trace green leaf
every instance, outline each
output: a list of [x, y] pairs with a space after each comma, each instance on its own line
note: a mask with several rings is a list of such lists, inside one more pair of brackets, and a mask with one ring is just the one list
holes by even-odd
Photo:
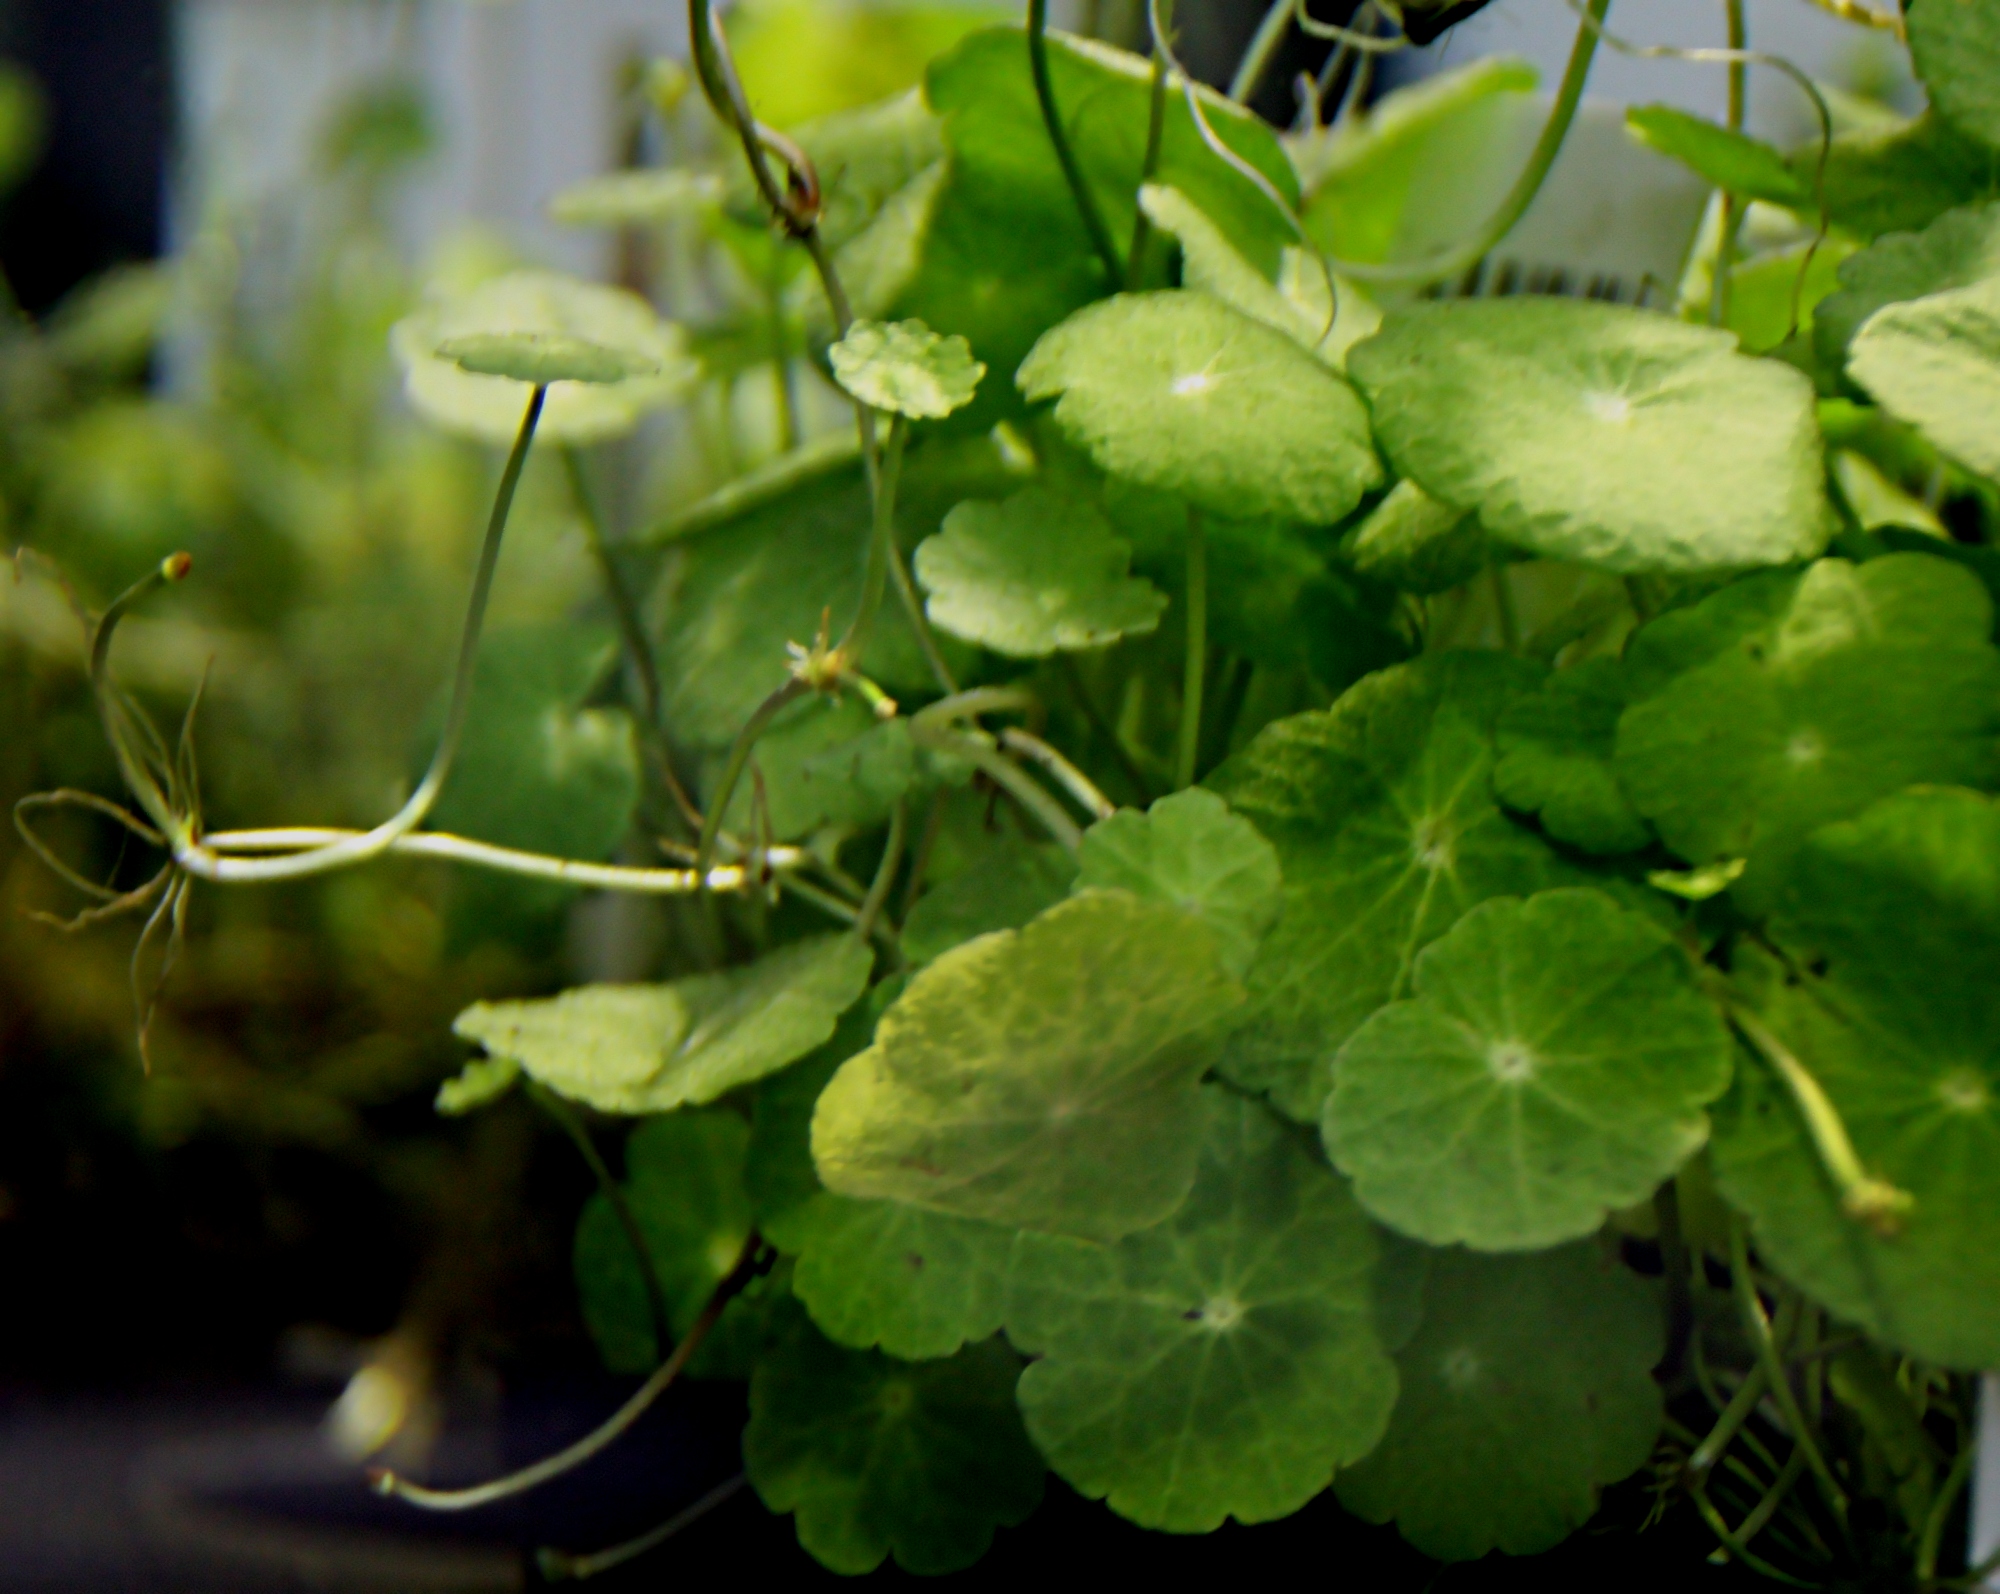
[[[2000, 173], [1991, 154], [1951, 130], [1928, 109], [1915, 120], [1885, 128], [1867, 127], [1836, 137], [1826, 153], [1823, 183], [1825, 209], [1832, 224], [1856, 236], [1872, 239], [1887, 233], [1920, 230], [1950, 209], [1995, 194]], [[1816, 137], [1791, 155], [1793, 170], [1809, 186], [1820, 179], [1821, 145]]]
[[1214, 935], [1177, 910], [1120, 892], [1100, 891], [1069, 898], [1018, 931], [999, 931], [952, 950], [919, 972], [880, 1024], [874, 1046], [843, 1066], [819, 1101], [813, 1124], [813, 1154], [823, 1183], [839, 1195], [903, 1200], [982, 1221], [1108, 1240], [1157, 1220], [1177, 1206], [1191, 1182], [1201, 1132], [1197, 1082], [1215, 1053], [1217, 1023], [1241, 1001], [1241, 989], [1223, 973]]
[[1823, 364], [1836, 371], [1842, 368], [1855, 334], [1876, 311], [1891, 303], [1912, 300], [2000, 275], [2000, 205], [1985, 203], [1948, 211], [1919, 233], [1892, 233], [1839, 265], [1840, 290], [1822, 301], [1814, 315], [1815, 350]]
[[2000, 421], [1995, 420], [1995, 404], [2000, 401], [2000, 275], [1907, 302], [1890, 304], [1869, 317], [1851, 342], [1848, 366], [1850, 376], [1894, 416], [1910, 423], [1940, 450], [1981, 475], [2000, 476]]
[[1795, 369], [1737, 354], [1733, 336], [1660, 315], [1582, 300], [1524, 297], [1449, 301], [1401, 311], [1350, 354], [1350, 370], [1370, 400], [1378, 436], [1396, 469], [1448, 505], [1477, 512], [1488, 534], [1535, 553], [1623, 573], [1686, 572], [1786, 562], [1817, 552], [1831, 529], [1811, 384]]
[[1627, 704], [1626, 672], [1620, 660], [1594, 659], [1550, 675], [1538, 693], [1520, 700], [1507, 711], [1499, 726], [1500, 760], [1494, 771], [1494, 787], [1503, 802], [1516, 809], [1537, 814], [1548, 833], [1592, 853], [1613, 854], [1635, 851], [1649, 843], [1650, 831], [1619, 785], [1613, 762], [1618, 721]]
[[520, 1070], [518, 1063], [508, 1058], [477, 1058], [468, 1062], [458, 1074], [440, 1084], [435, 1099], [435, 1110], [443, 1116], [462, 1116], [481, 1109], [508, 1093], [518, 1081]]
[[1989, 644], [1992, 604], [1975, 575], [1945, 560], [1896, 553], [1858, 567], [1839, 559], [1822, 560], [1801, 574], [1771, 578], [1747, 596], [1718, 595], [1676, 620], [1650, 647], [1643, 632], [1632, 654], [1641, 671], [1682, 645], [1710, 650], [1654, 693], [1627, 709], [1618, 727], [1616, 765], [1621, 787], [1668, 846], [1693, 865], [1747, 857], [1749, 867], [1738, 889], [1754, 908], [1763, 876], [1810, 831], [1916, 781], [1982, 783], [1996, 775], [1994, 736], [2000, 732], [2000, 657]]
[[1686, 953], [1660, 928], [1597, 891], [1571, 889], [1481, 903], [1415, 960], [1414, 998], [1383, 1007], [1344, 1044], [1338, 1055], [1323, 1127], [1328, 1148], [1371, 1214], [1403, 1233], [1432, 1244], [1462, 1243], [1491, 1251], [1542, 1247], [1591, 1234], [1612, 1210], [1642, 1202], [1705, 1142], [1708, 1126], [1702, 1108], [1722, 1093], [1730, 1079], [1730, 1039], [1713, 1004], [1699, 989]]
[[[722, 1110], [673, 1113], [644, 1120], [626, 1140], [623, 1197], [644, 1239], [667, 1305], [670, 1327], [677, 1337], [687, 1332], [720, 1281], [733, 1270], [751, 1228], [751, 1208], [743, 1177], [749, 1129], [740, 1115]], [[588, 1200], [578, 1222], [573, 1262], [583, 1315], [607, 1369], [640, 1375], [653, 1370], [664, 1351], [655, 1342], [645, 1283], [626, 1232], [607, 1198], [600, 1191]]]
[[1792, 980], [1770, 979], [1758, 1005], [1766, 1023], [1809, 1069], [1839, 1113], [1866, 1171], [1911, 1193], [1916, 1201], [1899, 1234], [1886, 1238], [1848, 1216], [1812, 1147], [1795, 1103], [1763, 1062], [1745, 1058], [1736, 1089], [1716, 1113], [1714, 1167], [1722, 1194], [1753, 1220], [1757, 1249], [1767, 1262], [1841, 1317], [1927, 1361], [1967, 1370], [2000, 1362], [2000, 987], [1992, 976], [2000, 951], [2000, 814], [1990, 799], [1964, 791], [1922, 790], [1889, 797], [1858, 819], [1821, 830], [1794, 856], [1778, 886], [1773, 935], [1804, 972]]
[[[487, 632], [477, 660], [472, 704], [451, 776], [429, 820], [434, 828], [497, 844], [563, 857], [600, 861], [611, 856], [628, 833], [639, 792], [638, 757], [631, 718], [620, 709], [580, 708], [616, 655], [611, 635], [591, 625], [503, 626]], [[484, 914], [553, 909], [573, 897], [573, 888], [480, 874], [454, 880], [455, 899], [475, 918]], [[426, 737], [421, 753], [428, 759], [432, 739]]]
[[1343, 368], [1348, 348], [1380, 327], [1381, 311], [1356, 285], [1329, 273], [1320, 261], [1293, 247], [1284, 250], [1276, 282], [1251, 263], [1203, 211], [1175, 188], [1150, 183], [1141, 188], [1141, 206], [1154, 225], [1177, 240], [1182, 250], [1182, 286], [1211, 295], [1243, 314], [1284, 334], [1337, 369]]
[[[631, 432], [643, 414], [673, 402], [693, 383], [699, 368], [685, 355], [683, 334], [635, 294], [544, 271], [516, 271], [481, 283], [467, 292], [435, 301], [395, 325], [390, 343], [405, 372], [409, 400], [440, 426], [486, 441], [509, 444], [521, 426], [532, 382], [555, 379], [540, 420], [540, 436], [549, 441], [592, 444]], [[460, 350], [481, 369], [475, 370], [446, 351]]]
[[1364, 113], [1299, 142], [1299, 161], [1311, 194], [1304, 212], [1305, 226], [1319, 248], [1337, 259], [1374, 262], [1414, 258], [1463, 238], [1489, 215], [1494, 197], [1513, 179], [1522, 148], [1517, 131], [1524, 113], [1535, 114], [1536, 69], [1517, 57], [1489, 57], [1390, 91]]
[[636, 377], [658, 375], [661, 366], [657, 360], [566, 334], [545, 332], [478, 333], [446, 339], [437, 346], [437, 355], [476, 375], [501, 377], [537, 386], [566, 381], [590, 385], [611, 385]]
[[1654, 104], [1626, 110], [1626, 124], [1640, 141], [1687, 166], [1715, 187], [1740, 197], [1800, 211], [1814, 208], [1811, 189], [1790, 169], [1783, 154], [1772, 145], [1668, 105]]
[[941, 419], [971, 402], [987, 367], [972, 358], [971, 347], [962, 336], [938, 334], [917, 320], [893, 322], [855, 321], [844, 338], [827, 351], [837, 382], [858, 400], [877, 409], [917, 419]]
[[1380, 1255], [1378, 1239], [1344, 1187], [1280, 1121], [1259, 1105], [1212, 1086], [1205, 1089], [1206, 1128], [1197, 1180], [1187, 1203], [1168, 1221], [1107, 1246], [1024, 1236], [1006, 1314], [1015, 1343], [1038, 1356], [1022, 1377], [1018, 1396], [1030, 1433], [1057, 1472], [1083, 1493], [1146, 1527], [1175, 1532], [1210, 1532], [1230, 1516], [1248, 1524], [1287, 1516], [1325, 1488], [1337, 1469], [1364, 1456], [1380, 1438], [1396, 1399], [1396, 1371], [1377, 1334], [1372, 1283]]
[[1248, 820], [1230, 813], [1225, 803], [1211, 792], [1194, 789], [1159, 799], [1144, 814], [1125, 809], [1094, 825], [1084, 836], [1075, 890], [1116, 889], [1169, 904], [1202, 920], [1214, 932], [1225, 968], [1235, 979], [1243, 976], [1281, 908], [1281, 871], [1276, 851]]
[[919, 901], [904, 925], [901, 944], [911, 964], [925, 964], [963, 943], [992, 932], [1019, 928], [1066, 897], [1076, 874], [1076, 862], [1058, 847], [1030, 843], [1008, 834], [998, 839], [990, 851], [961, 873], [929, 890]]
[[998, 504], [969, 500], [946, 515], [942, 530], [919, 547], [914, 565], [917, 579], [929, 594], [928, 617], [946, 632], [1014, 657], [1042, 657], [1058, 651], [1104, 646], [1122, 636], [1151, 632], [1168, 602], [1149, 582], [1128, 575], [1130, 551], [1092, 506], [1080, 499], [1034, 486]]
[[1991, 150], [2000, 148], [2000, 7], [1987, 0], [1949, 0], [1945, 3], [1911, 5], [1906, 23], [1910, 53], [1935, 110], [1958, 132]]
[[595, 176], [561, 191], [550, 203], [550, 214], [559, 223], [570, 226], [614, 228], [660, 226], [684, 217], [698, 217], [712, 210], [722, 199], [725, 183], [714, 174], [675, 167], [627, 169]]
[[909, 1572], [936, 1574], [967, 1568], [985, 1553], [996, 1527], [1024, 1522], [1040, 1502], [1045, 1468], [1023, 1430], [1013, 1396], [1020, 1360], [997, 1339], [967, 1347], [951, 1359], [911, 1364], [833, 1346], [796, 1313], [790, 1331], [761, 1357], [750, 1382], [750, 1420], [742, 1441], [746, 1472], [767, 1509], [795, 1514], [799, 1542], [825, 1566], [849, 1576], [872, 1571], [891, 1555]]
[[1523, 895], [1585, 879], [1533, 833], [1505, 816], [1490, 793], [1495, 724], [1511, 703], [1534, 691], [1542, 674], [1534, 665], [1499, 654], [1446, 652], [1373, 675], [1352, 688], [1329, 711], [1299, 715], [1270, 726], [1207, 782], [1275, 844], [1284, 870], [1284, 906], [1246, 981], [1251, 996], [1218, 1066], [1227, 1077], [1248, 1089], [1268, 1091], [1283, 1112], [1316, 1125], [1329, 1089], [1334, 1052], [1367, 1017], [1386, 1002], [1408, 995], [1414, 957], [1476, 903], [1497, 895]]
[[1360, 574], [1421, 596], [1445, 592], [1477, 576], [1493, 555], [1476, 517], [1433, 498], [1413, 481], [1402, 480], [1343, 538], [1340, 549]]
[[[813, 696], [784, 713], [758, 743], [753, 758], [762, 779], [766, 821], [773, 839], [793, 842], [829, 826], [856, 831], [885, 820], [916, 777], [916, 754], [904, 719], [881, 721], [859, 700]], [[757, 794], [750, 781], [740, 781], [726, 823], [749, 834]], [[722, 759], [717, 755], [711, 773], [720, 775]]]
[[[814, 0], [754, 0], [730, 11], [728, 30], [746, 92], [760, 119], [790, 130], [802, 141], [842, 114], [860, 115], [885, 95], [904, 90], [920, 79], [927, 64], [973, 29], [1000, 19], [1000, 10], [987, 4], [824, 5]], [[808, 151], [818, 163], [821, 149], [808, 143]]]
[[577, 987], [549, 999], [476, 1004], [459, 1015], [453, 1031], [498, 1056], [515, 1058], [530, 1075], [557, 1092], [610, 1113], [654, 1113], [707, 1103], [789, 1064], [828, 1040], [839, 1017], [866, 989], [873, 953], [844, 933], [791, 944], [746, 967], [655, 985]]
[[877, 1346], [891, 1355], [915, 1361], [951, 1355], [966, 1343], [988, 1338], [1002, 1327], [1009, 1265], [1017, 1231], [893, 1201], [860, 1201], [821, 1192], [787, 1223], [787, 1245], [800, 1253], [792, 1278], [793, 1293], [805, 1304], [819, 1329], [838, 1343], [861, 1349]]
[[1021, 367], [1016, 381], [1031, 400], [1056, 398], [1057, 423], [1106, 471], [1182, 497], [1199, 507], [1228, 518], [1270, 517], [1308, 523], [1329, 523], [1345, 516], [1382, 477], [1360, 401], [1348, 384], [1287, 337], [1206, 295], [1182, 290], [1122, 295], [1083, 310], [1043, 337]]
[[1437, 1254], [1426, 1292], [1423, 1324], [1397, 1358], [1402, 1391], [1386, 1437], [1373, 1454], [1340, 1476], [1335, 1486], [1344, 1507], [1371, 1522], [1395, 1520], [1404, 1537], [1427, 1554], [1449, 1561], [1474, 1559], [1495, 1548], [1517, 1556], [1551, 1548], [1594, 1514], [1598, 1489], [1644, 1466], [1660, 1429], [1661, 1397], [1650, 1371], [1662, 1348], [1661, 1315], [1644, 1286], [1588, 1243], [1510, 1258], [1449, 1251]]

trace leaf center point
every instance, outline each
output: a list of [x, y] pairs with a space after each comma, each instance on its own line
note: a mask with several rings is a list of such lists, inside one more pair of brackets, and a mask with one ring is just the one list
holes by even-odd
[[1939, 1080], [1936, 1087], [1937, 1098], [1947, 1108], [1957, 1113], [1971, 1114], [1985, 1111], [1992, 1104], [1992, 1094], [1988, 1082], [1972, 1068], [1962, 1068], [1951, 1071]]
[[1533, 1050], [1523, 1043], [1515, 1040], [1507, 1040], [1494, 1043], [1487, 1053], [1487, 1065], [1495, 1079], [1508, 1084], [1519, 1084], [1529, 1080], [1539, 1069], [1539, 1060]]
[[1634, 407], [1629, 399], [1619, 394], [1592, 391], [1585, 394], [1584, 404], [1587, 411], [1595, 420], [1610, 425], [1630, 425]]
[[1441, 817], [1432, 817], [1421, 820], [1412, 830], [1412, 855], [1420, 866], [1432, 872], [1450, 871], [1455, 862], [1455, 838], [1447, 821]]
[[1218, 1295], [1211, 1298], [1189, 1316], [1202, 1327], [1214, 1333], [1222, 1333], [1234, 1328], [1245, 1315], [1243, 1304], [1233, 1297]]
[[1454, 1391], [1463, 1393], [1469, 1390], [1479, 1381], [1483, 1368], [1482, 1359], [1470, 1346], [1460, 1346], [1451, 1350], [1440, 1360], [1439, 1373], [1446, 1385]]

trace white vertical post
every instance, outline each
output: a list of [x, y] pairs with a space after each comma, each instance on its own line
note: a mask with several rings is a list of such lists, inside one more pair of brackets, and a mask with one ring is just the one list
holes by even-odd
[[[1982, 1379], [1979, 1404], [1978, 1455], [1972, 1485], [1969, 1561], [1975, 1565], [2000, 1548], [2000, 1375], [1989, 1373]], [[1986, 1588], [2000, 1590], [2000, 1576], [1988, 1580]]]

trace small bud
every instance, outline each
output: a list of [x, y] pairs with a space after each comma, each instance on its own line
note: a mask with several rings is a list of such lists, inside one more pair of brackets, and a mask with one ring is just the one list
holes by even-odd
[[1863, 1179], [1844, 1193], [1843, 1206], [1849, 1216], [1860, 1222], [1884, 1239], [1892, 1239], [1901, 1233], [1906, 1219], [1915, 1206], [1915, 1199], [1911, 1194], [1885, 1181], [1871, 1177]]
[[176, 583], [186, 578], [192, 570], [193, 559], [191, 554], [181, 551], [168, 556], [161, 564], [161, 574], [167, 582]]

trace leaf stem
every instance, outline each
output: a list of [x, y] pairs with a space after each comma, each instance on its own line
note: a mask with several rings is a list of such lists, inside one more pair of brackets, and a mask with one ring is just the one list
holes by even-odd
[[1079, 851], [1083, 834], [1055, 799], [1009, 759], [997, 751], [984, 736], [923, 725], [920, 718], [911, 720], [912, 737], [920, 744], [970, 761], [1032, 814], [1053, 839], [1073, 854]]
[[1099, 788], [1058, 750], [1040, 737], [1021, 729], [1009, 727], [1002, 730], [999, 740], [1004, 748], [1034, 762], [1046, 772], [1095, 820], [1107, 819], [1116, 812], [1116, 808]]
[[[1711, 287], [1709, 318], [1711, 325], [1724, 325], [1728, 320], [1732, 287], [1731, 260], [1745, 209], [1740, 195], [1727, 189], [1721, 196], [1722, 208], [1720, 238]], [[1747, 79], [1747, 62], [1740, 54], [1747, 46], [1747, 31], [1743, 0], [1725, 0], [1727, 47], [1733, 53], [1727, 67], [1727, 98], [1726, 125], [1731, 132], [1741, 134], [1745, 119]]]
[[1941, 1541], [1953, 1506], [1969, 1479], [1980, 1448], [1974, 1436], [1962, 1443], [1951, 1469], [1938, 1489], [1924, 1523], [1916, 1560], [1916, 1571], [1920, 1588], [1934, 1582]]
[[907, 798], [899, 798], [893, 810], [884, 851], [874, 879], [855, 922], [854, 931], [856, 939], [865, 942], [874, 931], [901, 863], [907, 837]]
[[1513, 593], [1504, 568], [1497, 557], [1489, 553], [1487, 567], [1488, 577], [1504, 649], [1510, 654], [1518, 656], [1523, 652], [1521, 630]]
[[1740, 1218], [1731, 1213], [1729, 1228], [1732, 1285], [1741, 1317], [1773, 1397], [1791, 1430], [1793, 1444], [1805, 1453], [1806, 1461], [1844, 1532], [1847, 1524], [1848, 1501], [1825, 1459], [1797, 1401], [1777, 1346], [1770, 1320], [1759, 1297], [1750, 1260], [1746, 1227]]
[[1190, 505], [1187, 511], [1187, 561], [1186, 634], [1183, 695], [1178, 739], [1175, 786], [1179, 789], [1191, 786], [1196, 778], [1207, 659], [1207, 567], [1205, 530], [1199, 512]]
[[[1163, 30], [1154, 40], [1149, 98], [1149, 126], [1140, 179], [1140, 187], [1152, 181], [1158, 169], [1163, 137], [1169, 63], [1169, 47]], [[1124, 278], [1127, 292], [1136, 291], [1142, 286], [1151, 231], [1151, 220], [1144, 205], [1136, 206], [1133, 232], [1127, 257]], [[1160, 30], [1170, 29], [1172, 22], [1172, 0], [1160, 0], [1153, 19]]]
[[1667, 1325], [1667, 1343], [1660, 1365], [1661, 1377], [1670, 1380], [1680, 1374], [1693, 1329], [1692, 1260], [1683, 1229], [1677, 1186], [1673, 1179], [1666, 1180], [1655, 1193], [1653, 1202], [1659, 1233], [1659, 1242], [1665, 1282], [1665, 1306]]
[[711, 796], [696, 850], [694, 872], [698, 879], [707, 877], [725, 815], [735, 790], [757, 742], [780, 712], [812, 688], [794, 675], [765, 698], [741, 730], [732, 746], [721, 780]]
[[1298, 0], [1272, 0], [1236, 69], [1227, 90], [1230, 99], [1240, 104], [1248, 102], [1256, 93], [1286, 38]]
[[622, 1543], [585, 1555], [574, 1555], [547, 1547], [536, 1552], [537, 1570], [546, 1581], [587, 1580], [645, 1555], [732, 1499], [747, 1483], [747, 1474], [739, 1472], [657, 1526]]
[[1729, 1021], [1777, 1073], [1794, 1100], [1821, 1161], [1839, 1191], [1844, 1212], [1886, 1238], [1897, 1234], [1915, 1203], [1914, 1196], [1891, 1183], [1867, 1174], [1840, 1114], [1815, 1077], [1758, 1017], [1734, 1002], [1728, 1006]]
[[532, 1078], [527, 1081], [530, 1095], [571, 1141], [595, 1178], [600, 1192], [609, 1205], [630, 1247], [644, 1284], [657, 1362], [666, 1355], [673, 1339], [665, 1295], [649, 1246], [623, 1190], [598, 1151], [586, 1128], [563, 1100], [540, 1081]]
[[763, 1245], [761, 1238], [753, 1229], [730, 1272], [716, 1285], [701, 1313], [669, 1357], [607, 1421], [575, 1443], [533, 1465], [476, 1487], [440, 1491], [414, 1484], [385, 1469], [371, 1473], [370, 1481], [377, 1494], [392, 1496], [432, 1511], [451, 1512], [471, 1509], [525, 1493], [584, 1464], [625, 1434], [674, 1382], [711, 1331], [730, 1301], [757, 1276]]
[[887, 585], [890, 565], [897, 562], [895, 544], [895, 505], [908, 429], [908, 419], [899, 413], [891, 419], [881, 457], [873, 498], [870, 539], [860, 606], [839, 648], [858, 669]]
[[[480, 640], [493, 581], [514, 498], [546, 400], [546, 385], [534, 389], [499, 483], [469, 597], [443, 729], [430, 764], [416, 791], [395, 815], [372, 830], [289, 856], [226, 864], [195, 836], [185, 818], [161, 826], [173, 841], [175, 862], [190, 874], [206, 880], [245, 883], [299, 879], [379, 857], [416, 829], [434, 806], [452, 767], [469, 713]], [[100, 635], [101, 644], [108, 647], [108, 635]]]
[[1062, 123], [1051, 78], [1046, 40], [1048, 0], [1028, 0], [1026, 30], [1031, 72], [1043, 122], [1092, 247], [1101, 260], [1110, 283], [1116, 284], [1125, 273]]

